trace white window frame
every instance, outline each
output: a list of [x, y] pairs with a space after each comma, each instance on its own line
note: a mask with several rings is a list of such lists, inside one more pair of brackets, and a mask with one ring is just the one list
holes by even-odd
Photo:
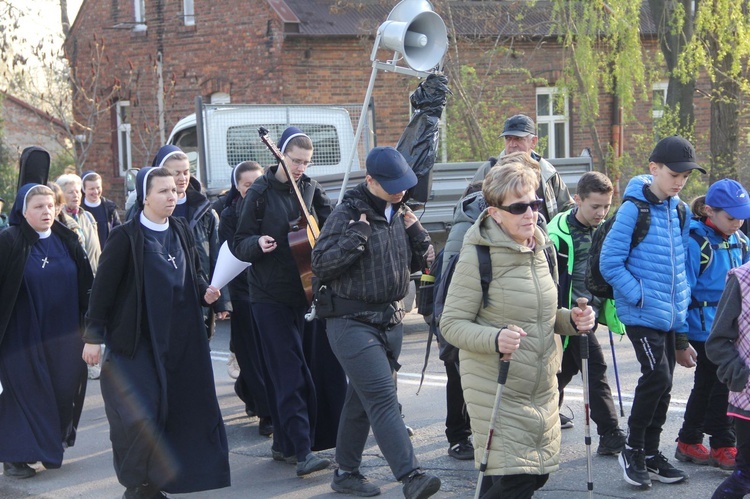
[[131, 125], [127, 118], [127, 112], [130, 106], [130, 102], [124, 100], [116, 102], [117, 130], [118, 156], [118, 162], [120, 174], [124, 175], [126, 171], [132, 168], [132, 152], [131, 129]]
[[195, 19], [194, 0], [183, 0], [183, 24], [186, 26], [195, 26]]
[[668, 81], [662, 81], [653, 84], [652, 89], [652, 95], [658, 92], [662, 93], [663, 96], [662, 107], [661, 109], [656, 109], [652, 101], [652, 117], [654, 121], [658, 120], [663, 117], [664, 111], [664, 106], [666, 106], [668, 87]]
[[136, 32], [144, 31], [147, 29], [145, 13], [145, 0], [133, 0], [134, 10], [134, 24], [133, 31], [138, 31]]
[[[540, 124], [547, 124], [548, 135], [547, 138], [547, 152], [546, 157], [551, 158], [557, 158], [556, 153], [556, 146], [554, 130], [555, 124], [564, 123], [564, 158], [570, 157], [570, 136], [569, 101], [567, 93], [556, 87], [536, 87], [535, 105], [538, 105], [538, 96], [546, 94], [549, 98], [549, 104], [548, 115], [541, 114], [539, 109], [537, 109], [537, 132]], [[564, 108], [564, 114], [560, 115], [553, 114], [555, 101], [562, 92], [564, 100], [563, 106]]]

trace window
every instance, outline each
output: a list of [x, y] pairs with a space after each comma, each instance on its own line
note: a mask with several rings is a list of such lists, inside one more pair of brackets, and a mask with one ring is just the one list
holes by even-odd
[[134, 31], [146, 31], [145, 5], [145, 0], [133, 0], [134, 4], [134, 20], [135, 24], [133, 30]]
[[568, 99], [567, 95], [556, 88], [550, 87], [541, 87], [536, 89], [537, 132], [539, 139], [539, 143], [536, 151], [545, 158], [564, 158], [569, 157], [569, 132]]
[[666, 105], [668, 82], [658, 82], [653, 85], [652, 90], [652, 118], [656, 121], [662, 117], [664, 113], [664, 109]]
[[130, 103], [129, 101], [118, 101], [116, 105], [117, 123], [118, 160], [120, 175], [124, 174], [128, 169], [132, 168], [131, 145]]
[[185, 26], [191, 26], [195, 25], [194, 0], [183, 0], [183, 22]]
[[231, 98], [229, 94], [224, 92], [215, 92], [210, 95], [210, 104], [216, 105], [227, 104], [231, 103]]

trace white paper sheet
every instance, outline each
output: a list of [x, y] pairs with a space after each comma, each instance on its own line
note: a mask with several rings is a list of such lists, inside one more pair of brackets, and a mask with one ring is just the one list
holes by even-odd
[[220, 248], [211, 283], [212, 286], [221, 289], [235, 277], [252, 264], [250, 263], [241, 261], [234, 256], [229, 249], [226, 240]]

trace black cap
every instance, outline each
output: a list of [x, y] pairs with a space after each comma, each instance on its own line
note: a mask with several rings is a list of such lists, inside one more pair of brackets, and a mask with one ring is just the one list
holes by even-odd
[[536, 128], [533, 120], [527, 116], [522, 114], [518, 114], [508, 118], [505, 122], [503, 132], [500, 137], [510, 136], [525, 137], [529, 135], [536, 135]]
[[650, 156], [648, 161], [652, 162], [665, 164], [669, 169], [675, 172], [680, 173], [695, 169], [700, 171], [701, 173], [706, 174], [706, 170], [699, 166], [695, 161], [695, 151], [691, 143], [687, 140], [677, 135], [664, 138], [658, 142]]

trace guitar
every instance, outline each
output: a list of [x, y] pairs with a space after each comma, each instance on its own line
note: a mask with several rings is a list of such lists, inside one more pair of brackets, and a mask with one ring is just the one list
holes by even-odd
[[307, 298], [308, 304], [312, 304], [312, 282], [313, 274], [311, 268], [311, 252], [319, 236], [320, 231], [316, 221], [309, 211], [297, 184], [284, 161], [283, 154], [270, 139], [266, 128], [260, 127], [258, 131], [261, 140], [275, 157], [282, 168], [295, 195], [301, 216], [296, 220], [289, 223], [288, 242], [299, 271], [303, 287]]

